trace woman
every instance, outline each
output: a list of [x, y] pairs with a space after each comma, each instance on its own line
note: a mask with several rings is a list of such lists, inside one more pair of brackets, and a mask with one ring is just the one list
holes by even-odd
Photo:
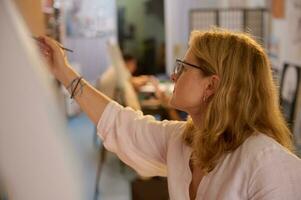
[[79, 80], [83, 87], [75, 90], [83, 90], [74, 97], [82, 108], [96, 125], [105, 147], [109, 150], [116, 153], [122, 160], [143, 176], [167, 176], [170, 199], [227, 199], [231, 200], [240, 199], [301, 199], [301, 193], [299, 189], [301, 182], [301, 161], [293, 153], [292, 136], [283, 118], [279, 107], [277, 89], [273, 82], [270, 66], [267, 56], [262, 47], [246, 34], [229, 32], [224, 30], [213, 30], [205, 32], [195, 31], [191, 34], [188, 50], [183, 60], [177, 60], [175, 71], [172, 77], [175, 83], [175, 88], [170, 103], [173, 107], [188, 112], [191, 118], [187, 122], [169, 121], [157, 122], [150, 116], [143, 116], [141, 112], [136, 112], [129, 108], [124, 108], [97, 91], [84, 80], [78, 79], [79, 75], [71, 68], [58, 44], [52, 40], [47, 38], [41, 39], [41, 47], [51, 66], [51, 70], [55, 77], [67, 87], [75, 80]]

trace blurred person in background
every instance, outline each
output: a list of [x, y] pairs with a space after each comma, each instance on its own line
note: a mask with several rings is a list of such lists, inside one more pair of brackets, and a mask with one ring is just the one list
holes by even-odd
[[129, 71], [132, 76], [130, 81], [131, 81], [132, 84], [136, 91], [138, 91], [140, 87], [144, 85], [150, 81], [150, 77], [152, 77], [147, 75], [142, 75], [136, 76], [134, 75], [138, 68], [137, 61], [137, 59], [133, 56], [130, 54], [125, 54], [124, 53], [123, 58], [125, 62], [126, 67]]

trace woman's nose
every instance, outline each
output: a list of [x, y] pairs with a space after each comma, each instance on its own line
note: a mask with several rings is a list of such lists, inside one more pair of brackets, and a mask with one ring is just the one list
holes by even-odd
[[176, 82], [177, 78], [176, 74], [174, 73], [173, 73], [170, 78], [172, 78], [170, 79], [174, 82]]

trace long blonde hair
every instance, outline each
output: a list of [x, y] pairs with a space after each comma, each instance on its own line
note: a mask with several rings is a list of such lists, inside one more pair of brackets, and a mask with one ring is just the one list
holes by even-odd
[[252, 134], [261, 133], [265, 134], [273, 138], [288, 150], [293, 151], [293, 146], [291, 133], [286, 123], [280, 110], [277, 88], [273, 80], [271, 68], [268, 58], [263, 48], [249, 35], [245, 33], [237, 33], [215, 28], [211, 30], [203, 32], [199, 31], [193, 31], [190, 38], [189, 45], [192, 52], [207, 71], [209, 75], [213, 72], [220, 77], [220, 83], [218, 88], [214, 95], [209, 99], [208, 106], [204, 114], [204, 119], [200, 127], [204, 127], [200, 130], [194, 125], [191, 119], [188, 119], [186, 128], [183, 135], [183, 139], [193, 148], [193, 157], [196, 164], [202, 167], [203, 171], [207, 173], [214, 169], [219, 160], [227, 153], [233, 151], [238, 147]]

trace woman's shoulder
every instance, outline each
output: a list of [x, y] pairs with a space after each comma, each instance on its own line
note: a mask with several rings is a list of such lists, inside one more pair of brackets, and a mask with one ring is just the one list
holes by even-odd
[[241, 156], [245, 159], [250, 166], [254, 165], [255, 166], [272, 165], [285, 163], [289, 165], [292, 165], [301, 167], [301, 160], [293, 153], [284, 147], [280, 144], [274, 139], [262, 133], [256, 133], [248, 138], [241, 146], [240, 149]]
[[241, 155], [245, 157], [244, 172], [248, 181], [248, 194], [251, 199], [259, 199], [263, 198], [270, 199], [300, 199], [301, 195], [299, 188], [301, 181], [301, 160], [294, 154], [288, 150], [272, 138], [264, 134], [259, 133], [246, 140], [242, 147]]

